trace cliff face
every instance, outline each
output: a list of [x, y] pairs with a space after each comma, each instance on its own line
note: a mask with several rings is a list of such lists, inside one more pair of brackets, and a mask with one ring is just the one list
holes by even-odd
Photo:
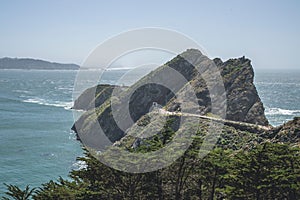
[[300, 117], [295, 117], [293, 120], [286, 123], [280, 126], [273, 129], [269, 135], [272, 135], [272, 141], [275, 142], [286, 143], [297, 144], [300, 148]]
[[[264, 125], [269, 125], [268, 121], [265, 116], [264, 112], [264, 108], [262, 103], [258, 95], [256, 88], [254, 84], [254, 72], [250, 60], [243, 57], [236, 59], [231, 59], [223, 63], [220, 59], [214, 59], [215, 64], [216, 64], [220, 71], [222, 76], [226, 94], [227, 105], [226, 118], [227, 119], [235, 121], [241, 121], [255, 124]], [[210, 94], [205, 82], [201, 74], [197, 74], [194, 72], [190, 73], [195, 75], [190, 80], [191, 87], [195, 89], [196, 95], [198, 99], [199, 110], [200, 114], [205, 114], [211, 112], [211, 103]], [[189, 63], [185, 61], [172, 60], [170, 63], [171, 65], [180, 66], [185, 69], [188, 68]], [[177, 110], [179, 106], [175, 99], [174, 101], [169, 103], [169, 110], [173, 111]], [[187, 52], [195, 57], [199, 57], [198, 53], [194, 51]], [[182, 90], [181, 93], [185, 93], [185, 90]]]
[[[168, 84], [173, 86], [173, 88], [168, 88], [158, 84], [152, 84], [166, 78], [165, 75], [169, 73], [168, 68], [174, 69], [178, 72], [187, 80], [194, 90], [197, 97], [198, 104], [197, 113], [204, 115], [211, 112], [211, 104], [210, 93], [202, 76], [211, 65], [211, 61], [198, 50], [191, 49], [181, 54], [149, 74], [132, 86], [124, 91], [120, 91], [120, 96], [114, 97], [116, 102], [114, 106], [118, 108], [118, 113], [122, 114], [122, 105], [124, 99], [129, 99], [129, 108], [131, 118], [136, 122], [148, 112], [154, 101], [172, 111], [180, 110], [180, 105], [174, 96], [183, 94], [187, 91], [183, 89], [186, 85], [170, 78], [167, 80]], [[230, 120], [247, 122], [262, 125], [269, 125], [264, 113], [264, 108], [253, 83], [253, 79], [254, 75], [250, 60], [243, 58], [233, 59], [223, 62], [219, 59], [215, 59], [214, 62], [218, 67], [223, 79], [227, 100], [227, 105], [226, 118]], [[99, 123], [104, 132], [112, 142], [119, 140], [124, 136], [124, 132], [118, 126], [112, 114], [112, 109], [109, 98], [114, 86], [102, 85], [84, 92], [75, 102], [74, 108], [79, 109], [89, 109], [96, 103], [97, 109], [84, 113], [81, 117], [74, 125], [72, 129], [83, 134], [97, 134], [98, 129], [95, 124]], [[187, 60], [193, 60], [193, 66], [183, 58], [190, 58]], [[201, 65], [200, 73], [194, 68]], [[126, 116], [118, 116], [122, 119], [126, 120]], [[131, 126], [129, 122], [127, 127], [122, 127], [127, 129]]]
[[[87, 89], [74, 101], [74, 107], [73, 105], [72, 109], [83, 110], [88, 110], [93, 109], [100, 106], [107, 100], [110, 98], [113, 91], [115, 87], [120, 87], [120, 86], [109, 85], [105, 84], [101, 84]], [[125, 87], [121, 87], [123, 88], [125, 89]]]
[[254, 84], [254, 72], [250, 60], [244, 57], [236, 59], [231, 59], [223, 63], [221, 60], [216, 60], [215, 58], [215, 63], [220, 67], [226, 92], [227, 104], [227, 119], [238, 121], [242, 121], [262, 125], [269, 125], [268, 121], [265, 116], [263, 104], [257, 92], [256, 88]]

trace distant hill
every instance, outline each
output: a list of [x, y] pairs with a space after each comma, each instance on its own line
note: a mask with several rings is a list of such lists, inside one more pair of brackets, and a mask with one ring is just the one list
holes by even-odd
[[58, 69], [67, 70], [78, 70], [79, 68], [79, 66], [75, 64], [66, 64], [51, 62], [46, 61], [42, 60], [33, 59], [29, 58], [10, 58], [6, 57], [4, 58], [0, 58], [0, 69], [28, 69], [51, 70], [60, 70]]

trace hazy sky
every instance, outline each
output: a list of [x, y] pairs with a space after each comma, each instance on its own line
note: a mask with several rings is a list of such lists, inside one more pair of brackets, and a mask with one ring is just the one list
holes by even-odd
[[28, 0], [24, 1], [2, 0], [0, 4], [0, 57], [29, 57], [61, 62], [72, 62], [81, 64], [91, 51], [99, 44], [108, 38], [121, 32], [135, 28], [146, 27], [158, 27], [176, 30], [191, 37], [204, 47], [211, 57], [220, 57], [224, 60], [233, 57], [245, 56], [250, 58], [255, 68], [300, 68], [300, 1], [270, 0], [251, 0], [247, 1], [239, 0], [201, 1], [177, 0], [125, 1], [121, 0], [117, 1], [67, 0], [48, 1], [44, 0]]

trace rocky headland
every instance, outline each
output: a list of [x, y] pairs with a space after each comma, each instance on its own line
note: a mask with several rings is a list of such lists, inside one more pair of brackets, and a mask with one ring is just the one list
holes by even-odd
[[[300, 128], [299, 117], [278, 127], [272, 127], [269, 123], [264, 112], [264, 107], [254, 84], [254, 72], [250, 60], [244, 57], [234, 59], [230, 59], [224, 62], [218, 58], [211, 60], [205, 56], [200, 51], [193, 49], [189, 49], [147, 75], [132, 86], [127, 88], [109, 85], [99, 85], [86, 90], [75, 102], [73, 108], [86, 110], [86, 112], [77, 120], [72, 128], [78, 135], [80, 140], [80, 135], [97, 135], [99, 130], [99, 125], [111, 142], [127, 148], [135, 146], [141, 143], [141, 140], [132, 137], [133, 132], [138, 130], [132, 127], [143, 125], [146, 126], [150, 123], [147, 115], [154, 101], [167, 111], [180, 113], [182, 111], [181, 104], [175, 96], [187, 96], [186, 84], [178, 84], [172, 89], [153, 83], [167, 73], [168, 68], [174, 69], [182, 75], [194, 90], [197, 100], [197, 105], [187, 102], [190, 107], [186, 108], [185, 112], [193, 111], [196, 114], [203, 116], [212, 116], [219, 119], [215, 114], [211, 114], [212, 106], [209, 89], [205, 81], [205, 74], [213, 62], [218, 69], [223, 80], [226, 98], [226, 112], [224, 120], [232, 121], [241, 123], [225, 123], [217, 145], [233, 149], [246, 149], [258, 144], [268, 141], [279, 143], [288, 143], [294, 146], [299, 146]], [[129, 98], [128, 104], [129, 104], [130, 115], [135, 124], [128, 123], [128, 127], [119, 128], [118, 123], [115, 119], [112, 113], [112, 103], [116, 107], [122, 104], [122, 98]], [[211, 120], [205, 119], [197, 119], [204, 134], [207, 130], [207, 123]], [[120, 91], [121, 95], [117, 98], [111, 99], [112, 91], [117, 87]], [[174, 124], [170, 125], [174, 131], [179, 130], [178, 121], [174, 120]], [[126, 116], [120, 116], [118, 117], [126, 121]], [[201, 66], [201, 73], [197, 70], [197, 66]], [[92, 144], [91, 147], [97, 148], [97, 144]], [[187, 61], [193, 60], [193, 64]], [[152, 140], [148, 138], [142, 140]], [[122, 109], [119, 108], [122, 115]]]

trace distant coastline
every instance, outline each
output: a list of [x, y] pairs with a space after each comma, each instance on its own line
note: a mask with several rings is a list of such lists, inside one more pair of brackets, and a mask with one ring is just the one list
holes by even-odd
[[52, 62], [37, 59], [27, 58], [12, 58], [6, 57], [4, 58], [0, 58], [0, 69], [16, 69], [33, 70], [31, 69], [38, 70], [77, 70], [81, 67], [80, 66], [75, 64], [69, 63], [68, 64]]

